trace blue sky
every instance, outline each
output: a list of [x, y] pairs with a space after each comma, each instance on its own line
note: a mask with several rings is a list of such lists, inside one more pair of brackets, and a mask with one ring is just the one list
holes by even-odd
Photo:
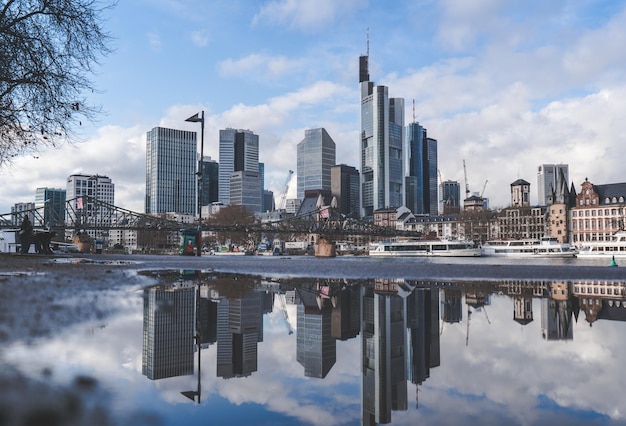
[[[369, 28], [370, 78], [378, 84], [387, 85], [391, 96], [405, 98], [407, 123], [412, 121], [412, 104], [415, 100], [415, 117], [438, 142], [441, 177], [464, 183], [463, 159], [467, 166], [468, 186], [473, 193], [484, 190], [493, 207], [504, 207], [510, 203], [510, 183], [521, 177], [531, 183], [531, 202], [536, 202], [536, 166], [545, 163], [568, 163], [571, 180], [578, 190], [585, 177], [597, 184], [626, 182], [622, 168], [626, 145], [622, 143], [626, 133], [626, 1], [528, 1], [478, 0], [470, 2], [444, 1], [304, 0], [246, 1], [135, 0], [121, 2], [106, 14], [106, 27], [114, 38], [111, 45], [114, 51], [102, 60], [94, 80], [100, 92], [89, 96], [107, 112], [96, 124], [82, 123], [83, 142], [17, 159], [11, 168], [1, 170], [0, 213], [8, 212], [14, 203], [33, 201], [36, 187], [64, 187], [67, 176], [77, 172], [108, 175], [116, 185], [116, 205], [143, 212], [145, 188], [145, 133], [157, 125], [199, 131], [199, 126], [183, 120], [203, 109], [206, 115], [205, 154], [218, 160], [218, 130], [227, 127], [250, 129], [260, 136], [260, 160], [266, 164], [266, 187], [279, 194], [290, 169], [296, 169], [296, 146], [308, 128], [325, 127], [337, 145], [337, 162], [359, 167], [359, 111], [358, 56], [366, 52], [366, 35]], [[295, 197], [295, 179], [291, 186]]]

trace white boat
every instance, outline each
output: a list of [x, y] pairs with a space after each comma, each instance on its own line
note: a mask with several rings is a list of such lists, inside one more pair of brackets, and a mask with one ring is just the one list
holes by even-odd
[[472, 242], [464, 241], [428, 240], [409, 240], [405, 241], [387, 241], [370, 244], [369, 256], [404, 257], [476, 257], [481, 256], [481, 249]]
[[612, 236], [610, 240], [604, 241], [596, 241], [582, 242], [580, 247], [579, 254], [580, 257], [626, 257], [626, 231], [618, 231]]
[[487, 256], [515, 257], [522, 258], [560, 258], [575, 257], [578, 253], [570, 244], [564, 243], [559, 243], [556, 237], [543, 237], [540, 239], [500, 240], [487, 241], [482, 247], [482, 255]]

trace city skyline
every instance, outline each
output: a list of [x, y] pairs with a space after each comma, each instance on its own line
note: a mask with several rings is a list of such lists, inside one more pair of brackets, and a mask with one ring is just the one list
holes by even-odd
[[142, 212], [145, 193], [145, 133], [156, 126], [195, 131], [198, 126], [183, 120], [200, 110], [206, 110], [205, 155], [218, 158], [218, 129], [232, 127], [253, 130], [261, 139], [259, 161], [265, 162], [266, 188], [281, 194], [286, 172], [296, 168], [296, 147], [305, 128], [325, 127], [337, 144], [337, 161], [360, 169], [359, 146], [358, 57], [368, 53], [372, 80], [389, 88], [391, 96], [415, 101], [415, 109], [404, 108], [404, 123], [410, 123], [412, 115], [439, 141], [439, 167], [443, 179], [464, 183], [462, 160], [466, 160], [469, 190], [479, 192], [488, 179], [485, 195], [494, 208], [508, 205], [508, 186], [518, 178], [531, 182], [531, 204], [537, 203], [536, 168], [539, 164], [568, 164], [571, 182], [578, 191], [585, 178], [597, 184], [624, 182], [619, 160], [624, 154], [620, 136], [626, 132], [621, 117], [625, 108], [626, 80], [622, 71], [626, 56], [620, 46], [626, 35], [626, 2], [524, 4], [486, 2], [460, 6], [446, 3], [419, 4], [410, 1], [387, 4], [312, 2], [267, 1], [252, 9], [237, 1], [195, 5], [185, 1], [171, 2], [154, 1], [140, 4], [120, 4], [106, 13], [106, 27], [114, 36], [112, 54], [102, 60], [94, 79], [99, 91], [89, 97], [107, 112], [96, 124], [82, 123], [83, 142], [19, 159], [2, 171], [5, 184], [0, 190], [0, 212], [6, 213], [14, 203], [32, 201], [37, 187], [62, 187], [66, 176], [82, 172], [107, 175], [116, 182], [116, 205]]

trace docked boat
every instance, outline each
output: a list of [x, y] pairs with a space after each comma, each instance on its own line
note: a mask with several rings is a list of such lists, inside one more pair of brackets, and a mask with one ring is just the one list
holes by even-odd
[[575, 257], [578, 253], [570, 244], [564, 243], [559, 243], [556, 237], [543, 237], [540, 239], [499, 240], [487, 241], [482, 247], [482, 254], [486, 256], [516, 257], [523, 258], [560, 258]]
[[477, 257], [481, 256], [481, 249], [472, 242], [464, 241], [428, 240], [409, 240], [405, 241], [387, 241], [375, 243], [370, 246], [369, 253], [370, 256], [405, 257], [426, 257], [430, 256], [437, 257]]
[[603, 241], [596, 241], [582, 242], [579, 251], [580, 257], [626, 257], [626, 231], [618, 231], [609, 240]]

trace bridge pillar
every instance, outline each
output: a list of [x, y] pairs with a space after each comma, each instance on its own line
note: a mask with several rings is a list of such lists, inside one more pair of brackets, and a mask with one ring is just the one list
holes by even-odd
[[315, 257], [336, 257], [336, 247], [334, 242], [330, 242], [320, 237], [315, 245]]

